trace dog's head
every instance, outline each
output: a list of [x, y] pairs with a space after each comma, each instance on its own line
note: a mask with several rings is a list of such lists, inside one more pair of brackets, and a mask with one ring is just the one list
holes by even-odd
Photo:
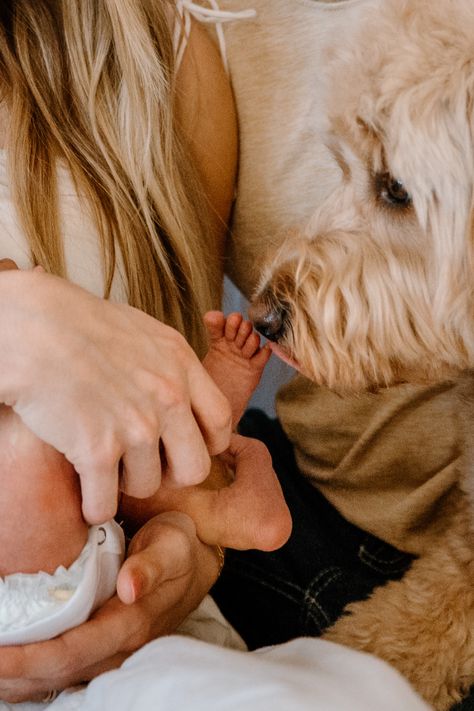
[[474, 2], [467, 0], [384, 0], [363, 24], [363, 36], [355, 37], [334, 60], [329, 106], [331, 132], [327, 143], [340, 169], [341, 185], [316, 211], [306, 228], [289, 236], [265, 270], [251, 309], [256, 327], [297, 363], [303, 372], [317, 382], [334, 387], [357, 389], [416, 379], [440, 379], [474, 365]]

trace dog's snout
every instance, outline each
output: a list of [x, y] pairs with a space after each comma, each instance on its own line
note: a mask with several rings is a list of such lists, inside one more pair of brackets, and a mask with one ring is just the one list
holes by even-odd
[[273, 304], [270, 306], [263, 302], [254, 302], [249, 309], [249, 316], [252, 321], [255, 328], [260, 334], [269, 340], [275, 342], [279, 340], [284, 335], [286, 317], [287, 313], [285, 308], [280, 304]]

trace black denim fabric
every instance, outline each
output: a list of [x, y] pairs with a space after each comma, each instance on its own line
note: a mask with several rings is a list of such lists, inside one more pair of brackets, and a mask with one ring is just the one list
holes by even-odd
[[[293, 518], [293, 532], [288, 542], [280, 550], [270, 553], [227, 550], [224, 570], [212, 591], [213, 596], [224, 614], [243, 637], [250, 649], [283, 642], [298, 636], [320, 636], [339, 616], [349, 602], [363, 600], [378, 586], [401, 578], [411, 564], [413, 557], [396, 549], [347, 522], [323, 496], [298, 472], [291, 445], [277, 420], [271, 420], [259, 410], [248, 410], [238, 428], [243, 435], [260, 439], [267, 445]], [[474, 694], [456, 707], [456, 711], [474, 711]]]

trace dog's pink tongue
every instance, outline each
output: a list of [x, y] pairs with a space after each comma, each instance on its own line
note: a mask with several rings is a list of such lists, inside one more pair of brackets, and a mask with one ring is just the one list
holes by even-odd
[[298, 362], [287, 354], [285, 352], [279, 345], [273, 342], [269, 342], [269, 346], [272, 352], [280, 359], [284, 362], [297, 370], [301, 370]]

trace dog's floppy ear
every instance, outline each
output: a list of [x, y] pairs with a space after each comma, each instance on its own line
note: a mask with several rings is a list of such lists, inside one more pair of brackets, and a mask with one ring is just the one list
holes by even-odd
[[331, 136], [328, 145], [341, 168], [343, 161], [339, 160], [337, 154], [340, 150], [340, 141], [350, 148], [362, 163], [366, 165], [369, 172], [374, 173], [382, 170], [385, 163], [385, 159], [383, 147], [383, 130], [368, 118], [360, 113], [354, 118], [345, 111], [339, 112], [331, 116], [332, 135], [337, 137], [337, 141]]
[[[469, 218], [468, 233], [467, 243], [468, 245], [467, 258], [466, 260], [468, 273], [473, 276], [473, 283], [474, 281], [474, 185], [473, 183], [472, 192], [470, 214]], [[474, 286], [471, 293], [472, 307], [472, 315], [474, 321]], [[474, 367], [474, 365], [470, 367]]]

